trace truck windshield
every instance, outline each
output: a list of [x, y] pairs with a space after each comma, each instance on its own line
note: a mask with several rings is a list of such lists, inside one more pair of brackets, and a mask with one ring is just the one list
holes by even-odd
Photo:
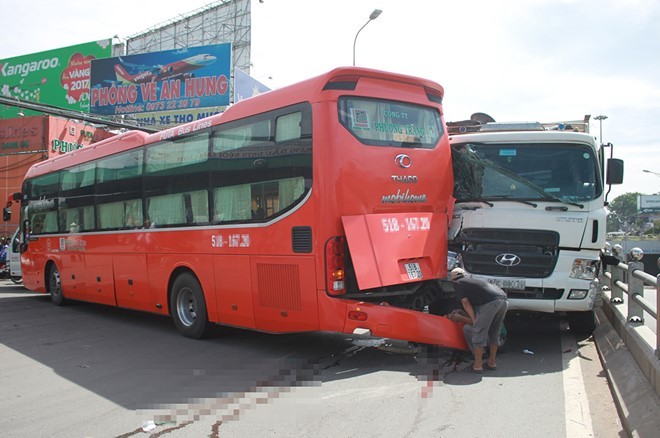
[[602, 193], [596, 157], [589, 147], [577, 144], [494, 144], [464, 143], [452, 145], [452, 154], [455, 183], [454, 195], [458, 201], [485, 200], [513, 200], [522, 201], [547, 200], [576, 204], [580, 202], [593, 200]]

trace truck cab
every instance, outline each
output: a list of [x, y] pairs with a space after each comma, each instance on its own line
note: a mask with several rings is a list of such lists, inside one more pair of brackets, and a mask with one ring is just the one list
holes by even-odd
[[[455, 206], [449, 234], [449, 249], [458, 253], [461, 265], [471, 275], [498, 285], [507, 293], [511, 309], [547, 312], [566, 312], [572, 331], [590, 333], [595, 326], [593, 310], [598, 298], [597, 276], [600, 264], [600, 250], [604, 247], [606, 236], [605, 181], [603, 167], [604, 151], [589, 133], [589, 115], [583, 120], [545, 123], [535, 122], [498, 123], [488, 116], [481, 115], [464, 122], [448, 122], [455, 183], [454, 188]], [[622, 164], [619, 159], [612, 165], [612, 174], [620, 173], [620, 178], [611, 178], [608, 182], [622, 179]]]

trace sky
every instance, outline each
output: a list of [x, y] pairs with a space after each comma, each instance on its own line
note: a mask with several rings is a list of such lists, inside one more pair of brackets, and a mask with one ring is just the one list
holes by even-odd
[[[344, 65], [355, 65], [427, 78], [440, 84], [445, 88], [444, 108], [446, 121], [466, 120], [474, 112], [485, 112], [498, 121], [540, 121], [581, 120], [587, 114], [608, 116], [602, 123], [602, 142], [613, 144], [613, 156], [625, 160], [624, 184], [612, 187], [608, 200], [629, 192], [660, 193], [660, 107], [660, 1], [654, 0], [341, 0], [252, 0], [251, 75], [271, 88], [279, 88]], [[31, 0], [12, 3], [10, 16], [3, 20], [3, 37], [0, 41], [0, 59], [118, 36], [125, 38], [215, 2], [211, 0], [115, 0], [107, 3], [66, 0]], [[382, 14], [358, 32], [374, 9], [382, 9]], [[600, 141], [600, 124], [592, 120], [591, 133]]]

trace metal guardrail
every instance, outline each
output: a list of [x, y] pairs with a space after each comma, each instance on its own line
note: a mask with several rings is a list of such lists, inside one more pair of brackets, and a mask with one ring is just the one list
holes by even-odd
[[[644, 264], [640, 261], [644, 255], [640, 248], [633, 248], [628, 255], [631, 260], [626, 264], [623, 260], [624, 256], [622, 246], [618, 244], [610, 248], [606, 246], [603, 257], [604, 268], [601, 282], [604, 293], [610, 292], [609, 302], [615, 305], [624, 303], [624, 292], [627, 296], [627, 313], [626, 320], [628, 324], [644, 324], [644, 311], [655, 319], [655, 353], [656, 359], [660, 360], [660, 338], [658, 337], [657, 310], [660, 306], [660, 274], [654, 277], [644, 271]], [[656, 287], [656, 303], [652, 303], [644, 297], [644, 286]], [[660, 259], [658, 263], [660, 267]]]

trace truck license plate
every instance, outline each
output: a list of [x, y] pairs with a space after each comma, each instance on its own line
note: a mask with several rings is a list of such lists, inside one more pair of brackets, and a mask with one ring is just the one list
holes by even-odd
[[415, 262], [411, 263], [405, 263], [404, 265], [409, 279], [419, 279], [423, 278], [423, 276], [419, 263]]
[[489, 278], [488, 282], [495, 284], [501, 288], [506, 289], [520, 290], [524, 290], [526, 286], [525, 280], [506, 280]]

